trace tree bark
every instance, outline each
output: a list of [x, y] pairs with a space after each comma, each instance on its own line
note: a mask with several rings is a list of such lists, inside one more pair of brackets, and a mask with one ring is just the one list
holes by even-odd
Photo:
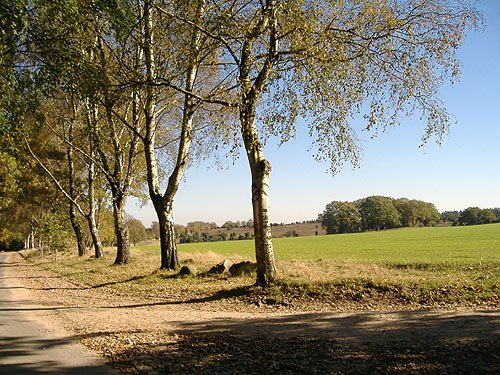
[[82, 231], [81, 226], [77, 219], [74, 204], [70, 202], [70, 207], [69, 214], [72, 227], [74, 231], [77, 242], [78, 252], [78, 256], [82, 256], [86, 255], [86, 247], [84, 241], [84, 237]]
[[[89, 208], [88, 215], [86, 215], [93, 244], [95, 257], [96, 259], [100, 258], [104, 255], [102, 246], [96, 221], [95, 193], [94, 183], [95, 181], [95, 166], [93, 160], [90, 160], [88, 175], [88, 192]], [[90, 137], [90, 154], [93, 158], [94, 154], [92, 136], [92, 135]]]
[[270, 163], [264, 159], [257, 160], [249, 159], [252, 176], [252, 200], [254, 227], [255, 245], [257, 268], [257, 277], [256, 284], [262, 286], [268, 285], [276, 279], [277, 270], [274, 258], [274, 254], [268, 208], [269, 182], [271, 167]]
[[94, 249], [94, 255], [96, 259], [100, 258], [104, 256], [102, 245], [100, 239], [98, 228], [96, 222], [95, 216], [95, 212], [92, 211], [86, 218], [88, 218], [87, 219], [92, 240]]
[[33, 230], [32, 230], [29, 235], [28, 240], [28, 249], [33, 249], [35, 247], [34, 242], [34, 234]]
[[[68, 170], [69, 190], [69, 194], [72, 200], [70, 202], [69, 214], [72, 227], [76, 237], [78, 252], [78, 256], [84, 256], [86, 253], [86, 247], [84, 242], [84, 238], [81, 227], [80, 223], [78, 221], [76, 213], [76, 206], [73, 201], [75, 198], [75, 184], [74, 177], [75, 179], [74, 171], [73, 150], [71, 145], [67, 149]], [[72, 142], [73, 138], [73, 128], [71, 122], [68, 131], [68, 137]]]
[[114, 264], [116, 265], [125, 264], [129, 264], [131, 259], [130, 251], [129, 232], [125, 219], [125, 199], [118, 197], [113, 197], [113, 212], [114, 218], [115, 232], [117, 243], [117, 251], [116, 258]]
[[171, 204], [165, 205], [161, 196], [158, 195], [154, 198], [153, 203], [159, 220], [160, 234], [161, 264], [161, 269], [173, 270], [179, 267], [179, 263], [175, 230], [172, 212]]
[[277, 270], [275, 262], [270, 222], [269, 217], [269, 182], [271, 167], [270, 163], [265, 159], [262, 151], [262, 147], [258, 139], [257, 130], [255, 126], [255, 118], [252, 104], [243, 112], [240, 117], [243, 133], [243, 137], [252, 177], [252, 202], [254, 226], [254, 235], [257, 266], [257, 277], [256, 284], [262, 286], [267, 286], [275, 280], [277, 274]]

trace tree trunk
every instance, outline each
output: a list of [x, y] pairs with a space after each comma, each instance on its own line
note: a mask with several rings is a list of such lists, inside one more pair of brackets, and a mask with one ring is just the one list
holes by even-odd
[[30, 249], [34, 248], [34, 235], [33, 231], [34, 230], [30, 231], [30, 233], [28, 237], [28, 243], [27, 248]]
[[74, 204], [70, 202], [70, 209], [69, 214], [72, 227], [74, 231], [77, 242], [78, 251], [78, 255], [83, 257], [86, 253], [86, 247], [84, 241], [84, 237], [82, 231], [81, 226], [77, 219]]
[[92, 212], [86, 217], [88, 222], [90, 234], [91, 234], [93, 244], [95, 257], [97, 259], [103, 257], [103, 250], [102, 245], [100, 239], [99, 233], [95, 218], [95, 214], [96, 213]]
[[[271, 229], [268, 210], [269, 180], [271, 165], [264, 157], [262, 144], [259, 139], [256, 123], [256, 106], [267, 80], [271, 73], [273, 64], [277, 59], [277, 23], [275, 15], [276, 1], [268, 0], [265, 8], [260, 19], [248, 34], [242, 47], [239, 67], [241, 90], [241, 99], [240, 114], [241, 132], [252, 176], [252, 198], [255, 244], [257, 267], [257, 276], [256, 285], [267, 286], [275, 280], [277, 274], [277, 270], [274, 258]], [[254, 52], [254, 41], [269, 28], [269, 44], [268, 49], [269, 53], [266, 59], [259, 69], [257, 76], [252, 78], [255, 59]]]
[[[102, 246], [96, 221], [96, 216], [95, 190], [94, 186], [95, 180], [95, 167], [94, 162], [90, 160], [88, 175], [88, 194], [89, 208], [88, 215], [86, 216], [89, 226], [89, 230], [92, 238], [96, 260], [100, 258], [104, 255]], [[90, 146], [91, 156], [94, 157], [93, 148], [92, 135], [90, 138]]]
[[179, 264], [175, 230], [172, 212], [172, 205], [170, 204], [165, 205], [161, 195], [159, 194], [151, 198], [159, 220], [160, 234], [161, 264], [161, 269], [174, 270], [178, 268]]
[[[86, 249], [80, 223], [78, 222], [76, 212], [76, 206], [74, 202], [75, 196], [74, 170], [73, 153], [72, 147], [70, 146], [67, 151], [68, 169], [69, 190], [69, 194], [71, 199], [70, 204], [69, 214], [72, 227], [74, 231], [77, 242], [78, 252], [78, 256], [84, 256], [86, 253]], [[72, 122], [69, 127], [68, 133], [68, 137], [71, 141], [73, 139], [72, 126]]]
[[255, 246], [257, 266], [257, 277], [256, 284], [260, 286], [267, 286], [275, 280], [277, 272], [274, 256], [268, 206], [269, 188], [269, 180], [271, 168], [270, 164], [264, 157], [261, 144], [258, 138], [257, 130], [255, 124], [255, 105], [251, 101], [247, 101], [247, 107], [240, 112], [240, 118], [242, 129], [242, 135], [252, 176], [252, 200], [254, 227]]
[[118, 265], [121, 264], [129, 264], [131, 259], [130, 252], [129, 231], [127, 225], [125, 221], [125, 204], [124, 199], [120, 198], [113, 198], [113, 212], [114, 218], [115, 232], [117, 243], [117, 251], [116, 258], [114, 264]]
[[268, 208], [269, 178], [271, 167], [269, 162], [264, 159], [256, 161], [250, 160], [250, 166], [252, 174], [252, 199], [256, 256], [257, 266], [257, 277], [256, 284], [262, 286], [266, 286], [275, 280], [277, 272], [276, 264], [275, 264], [271, 230]]

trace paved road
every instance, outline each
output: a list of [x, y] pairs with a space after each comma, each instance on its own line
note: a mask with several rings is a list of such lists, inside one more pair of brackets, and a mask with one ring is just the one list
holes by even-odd
[[36, 301], [31, 300], [30, 294], [15, 277], [9, 276], [8, 267], [12, 267], [15, 258], [12, 253], [0, 252], [0, 375], [17, 374], [117, 374], [111, 368], [106, 366], [102, 358], [87, 351], [82, 345], [75, 342], [70, 335], [53, 325], [47, 324], [48, 312], [47, 308], [36, 304]]

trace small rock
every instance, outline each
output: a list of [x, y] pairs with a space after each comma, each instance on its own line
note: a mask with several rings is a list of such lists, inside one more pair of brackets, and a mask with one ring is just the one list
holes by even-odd
[[182, 267], [179, 272], [179, 276], [185, 276], [192, 275], [196, 275], [197, 271], [197, 268], [193, 265], [186, 265]]
[[230, 274], [233, 276], [251, 275], [256, 272], [257, 266], [257, 264], [249, 261], [244, 261], [242, 262], [233, 264], [229, 269]]
[[226, 259], [224, 261], [218, 264], [213, 266], [208, 272], [208, 274], [219, 274], [230, 273], [230, 268], [231, 268], [233, 264], [230, 260]]

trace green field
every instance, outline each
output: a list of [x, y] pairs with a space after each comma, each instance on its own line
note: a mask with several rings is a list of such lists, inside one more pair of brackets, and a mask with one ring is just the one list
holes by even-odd
[[[466, 264], [484, 262], [500, 261], [500, 224], [491, 224], [478, 226], [456, 227], [411, 228], [374, 232], [338, 235], [285, 238], [274, 239], [275, 256], [277, 260], [289, 261], [294, 260], [310, 261], [323, 260], [384, 264], [406, 264], [445, 263]], [[242, 256], [254, 259], [254, 245], [253, 240], [184, 244], [179, 244], [179, 251], [193, 253], [213, 252], [227, 256]]]

